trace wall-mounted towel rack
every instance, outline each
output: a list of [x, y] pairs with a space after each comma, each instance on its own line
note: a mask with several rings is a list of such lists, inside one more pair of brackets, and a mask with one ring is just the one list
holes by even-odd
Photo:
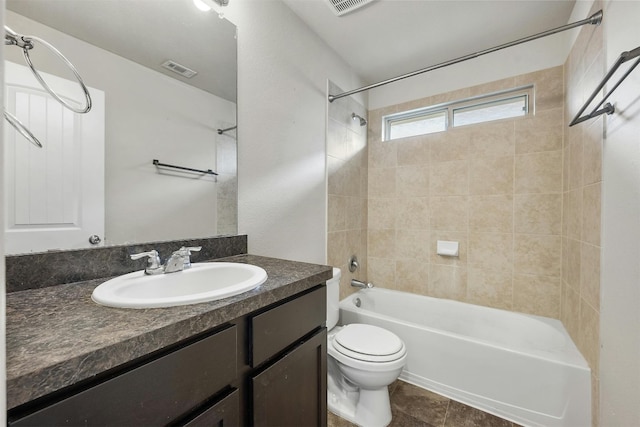
[[[633, 70], [637, 67], [640, 62], [640, 46], [630, 51], [626, 51], [621, 54], [607, 73], [603, 79], [570, 123], [570, 127], [582, 122], [606, 113], [610, 115], [615, 111], [615, 107], [610, 103], [604, 104], [610, 96]], [[638, 58], [625, 72], [621, 77], [605, 95], [601, 101], [596, 105], [590, 113], [582, 115], [596, 97], [622, 64], [635, 58]]]
[[[55, 47], [44, 40], [38, 37], [30, 35], [20, 35], [5, 25], [5, 45], [13, 45], [21, 48], [26, 62], [36, 79], [47, 92], [62, 105], [66, 108], [76, 113], [84, 114], [90, 111], [92, 106], [92, 101], [88, 90], [82, 78], [72, 63]], [[84, 94], [86, 104], [82, 107], [77, 107], [67, 102], [60, 96], [48, 85], [32, 63], [29, 52], [35, 47], [34, 40], [46, 47], [68, 66], [76, 78]], [[42, 145], [38, 139], [12, 114], [5, 110], [4, 115], [6, 120], [21, 134], [28, 140], [35, 145], [41, 148]]]
[[228, 131], [235, 130], [237, 127], [237, 125], [224, 129], [217, 129], [217, 133], [220, 134], [222, 134]]
[[206, 170], [203, 170], [185, 167], [167, 164], [159, 162], [159, 160], [155, 159], [154, 158], [152, 164], [158, 167], [164, 167], [171, 168], [188, 171], [192, 172], [196, 172], [204, 174], [217, 175], [219, 174], [215, 172], [210, 169]]

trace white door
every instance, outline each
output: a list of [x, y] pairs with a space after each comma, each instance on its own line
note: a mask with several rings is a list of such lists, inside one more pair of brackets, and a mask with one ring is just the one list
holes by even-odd
[[[65, 108], [50, 96], [40, 85], [27, 67], [5, 60], [5, 109], [16, 116], [43, 144], [43, 148], [39, 148], [30, 143], [9, 124], [5, 123], [5, 160], [4, 164], [5, 184], [5, 249], [7, 254], [37, 252], [55, 249], [73, 249], [93, 247], [88, 238], [94, 234], [104, 239], [104, 92], [89, 87], [93, 107], [88, 114], [76, 114]], [[46, 81], [65, 99], [83, 99], [78, 83], [41, 72]]]

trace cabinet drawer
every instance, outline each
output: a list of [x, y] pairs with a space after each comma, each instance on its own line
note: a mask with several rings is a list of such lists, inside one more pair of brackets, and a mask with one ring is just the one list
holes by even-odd
[[251, 353], [251, 364], [254, 368], [307, 334], [324, 324], [326, 319], [326, 286], [322, 286], [308, 293], [251, 318], [251, 330], [253, 347]]
[[204, 338], [62, 400], [36, 412], [9, 423], [13, 426], [90, 425], [114, 426], [135, 425], [164, 425], [173, 419], [189, 411], [193, 406], [201, 403], [230, 383], [236, 376], [236, 327], [232, 326], [224, 330]]
[[217, 426], [224, 427], [239, 426], [239, 391], [236, 389], [228, 395], [212, 406], [190, 421], [184, 424], [184, 427], [206, 427]]

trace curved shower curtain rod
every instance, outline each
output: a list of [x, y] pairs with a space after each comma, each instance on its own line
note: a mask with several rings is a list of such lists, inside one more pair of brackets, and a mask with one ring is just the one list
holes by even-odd
[[425, 68], [363, 87], [335, 95], [329, 95], [328, 99], [330, 103], [337, 99], [379, 87], [391, 83], [407, 78], [448, 66], [452, 65], [490, 53], [506, 48], [534, 40], [551, 35], [587, 24], [598, 25], [602, 22], [603, 14], [602, 9], [589, 17], [583, 20], [572, 23], [507, 43], [460, 57], [452, 60], [447, 61]]

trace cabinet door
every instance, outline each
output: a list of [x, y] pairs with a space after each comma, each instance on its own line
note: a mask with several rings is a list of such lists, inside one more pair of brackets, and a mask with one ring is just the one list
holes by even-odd
[[239, 418], [239, 393], [237, 389], [228, 395], [190, 421], [184, 424], [184, 427], [208, 427], [212, 426], [223, 427], [236, 427], [240, 425]]
[[327, 378], [326, 363], [326, 328], [323, 329], [285, 355], [252, 378], [253, 426], [280, 426], [284, 427], [325, 426], [327, 421], [326, 392], [326, 382]]

